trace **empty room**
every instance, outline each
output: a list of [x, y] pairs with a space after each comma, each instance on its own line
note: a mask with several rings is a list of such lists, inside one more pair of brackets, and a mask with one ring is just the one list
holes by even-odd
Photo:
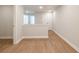
[[3, 52], [8, 53], [78, 53], [79, 51], [79, 5], [0, 5], [0, 53], [5, 53]]

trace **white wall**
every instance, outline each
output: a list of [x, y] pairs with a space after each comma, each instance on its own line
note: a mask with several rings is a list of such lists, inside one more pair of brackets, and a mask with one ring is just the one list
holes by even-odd
[[54, 29], [53, 28], [53, 21], [54, 21], [53, 17], [53, 13], [49, 12], [45, 13], [43, 13], [42, 16], [42, 23], [44, 24], [48, 24], [49, 25], [48, 28], [50, 30]]
[[32, 14], [35, 15], [35, 20], [36, 20], [34, 25], [28, 24], [29, 25], [25, 25], [27, 24], [23, 25], [23, 31], [22, 29], [23, 33], [23, 37], [26, 38], [24, 37], [29, 38], [48, 38], [48, 30], [52, 30], [53, 28], [53, 22], [52, 24], [53, 20], [53, 13], [47, 13], [49, 12], [45, 13], [36, 13]]
[[13, 6], [8, 5], [10, 6], [6, 5], [1, 5], [0, 8], [0, 38], [11, 38], [13, 35]]
[[45, 12], [47, 13], [40, 13], [36, 14], [36, 20], [38, 20], [37, 23], [40, 24], [48, 24], [49, 26], [49, 30], [52, 30], [53, 28], [53, 21], [54, 21], [53, 17], [53, 13], [49, 12]]
[[42, 24], [42, 13], [35, 13], [35, 24]]
[[14, 34], [13, 38], [14, 44], [16, 44], [22, 40], [22, 28], [23, 18], [24, 12], [23, 11], [23, 7], [19, 5], [15, 5], [14, 8]]
[[76, 6], [72, 5], [74, 6], [66, 5], [68, 6], [63, 6], [59, 7], [56, 11], [56, 13], [55, 17], [56, 15], [55, 20], [55, 24], [54, 22], [55, 28], [56, 33], [57, 32], [67, 40], [65, 41], [67, 41], [75, 48], [77, 48], [75, 49], [79, 51], [79, 6]]
[[38, 24], [34, 24], [36, 25], [24, 25], [23, 28], [23, 38], [48, 38], [48, 25]]

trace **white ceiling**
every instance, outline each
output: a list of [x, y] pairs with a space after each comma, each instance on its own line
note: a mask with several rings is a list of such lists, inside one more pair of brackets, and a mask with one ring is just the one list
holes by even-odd
[[[50, 10], [54, 11], [59, 5], [25, 5], [23, 6], [24, 8], [25, 13], [26, 11], [37, 12], [48, 12], [46, 11]], [[42, 6], [44, 8], [41, 9], [38, 7]]]

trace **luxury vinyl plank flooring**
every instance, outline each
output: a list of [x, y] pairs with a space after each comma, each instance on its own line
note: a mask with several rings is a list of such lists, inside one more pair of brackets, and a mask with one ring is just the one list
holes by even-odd
[[36, 38], [38, 39], [34, 38], [36, 39], [33, 38], [29, 39], [25, 39], [23, 40], [19, 43], [15, 45], [12, 44], [12, 40], [9, 39], [5, 40], [7, 39], [1, 40], [0, 41], [0, 52], [5, 52], [10, 53], [14, 52], [12, 53], [74, 53], [78, 51], [76, 51], [63, 40], [57, 35], [52, 31], [49, 31], [48, 36], [49, 34], [49, 39], [45, 39], [39, 38], [40, 39]]

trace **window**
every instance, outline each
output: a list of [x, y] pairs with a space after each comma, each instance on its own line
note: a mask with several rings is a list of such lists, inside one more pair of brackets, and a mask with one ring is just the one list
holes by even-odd
[[28, 15], [24, 15], [24, 24], [28, 24], [28, 19], [29, 19]]
[[35, 24], [35, 16], [30, 16], [30, 24]]
[[33, 15], [24, 15], [24, 24], [35, 24], [35, 16]]

